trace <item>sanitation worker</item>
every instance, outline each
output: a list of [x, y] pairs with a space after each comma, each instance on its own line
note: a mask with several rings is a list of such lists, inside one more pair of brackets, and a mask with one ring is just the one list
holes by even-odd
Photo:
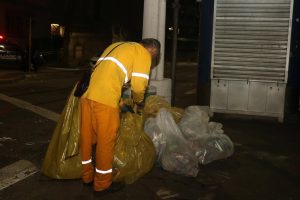
[[[120, 121], [119, 116], [119, 103], [121, 96], [122, 86], [131, 80], [131, 89], [133, 101], [139, 106], [144, 98], [145, 90], [148, 84], [150, 69], [153, 65], [153, 61], [157, 59], [160, 53], [160, 44], [158, 40], [151, 38], [146, 38], [139, 43], [133, 42], [120, 42], [110, 45], [103, 53], [97, 62], [96, 67], [91, 76], [90, 84], [88, 89], [83, 95], [80, 100], [81, 112], [81, 145], [82, 167], [83, 171], [82, 176], [83, 183], [88, 184], [93, 184], [93, 189], [96, 194], [103, 194], [109, 192], [114, 192], [119, 190], [123, 187], [123, 183], [112, 182], [113, 174], [114, 170], [112, 168], [113, 159], [116, 136]], [[92, 161], [92, 144], [96, 144], [95, 156], [96, 160]]]

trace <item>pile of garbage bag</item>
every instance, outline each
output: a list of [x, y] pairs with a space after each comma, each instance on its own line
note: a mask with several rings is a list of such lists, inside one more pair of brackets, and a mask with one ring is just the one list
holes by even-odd
[[[166, 170], [178, 174], [195, 177], [199, 171], [198, 164], [206, 164], [215, 160], [227, 158], [233, 154], [234, 146], [232, 142], [228, 136], [223, 133], [222, 124], [209, 121], [212, 114], [208, 107], [198, 106], [190, 106], [185, 109], [183, 115], [177, 119], [181, 119], [176, 123], [170, 111], [170, 107], [166, 106], [165, 108], [155, 108], [156, 115], [151, 115], [156, 117], [150, 117], [145, 121], [144, 131], [149, 135], [153, 142], [156, 149], [157, 159], [157, 164]], [[158, 102], [158, 99], [156, 99], [156, 105], [162, 105]]]
[[[151, 170], [155, 164], [170, 172], [193, 177], [197, 176], [199, 169], [199, 164], [206, 164], [215, 160], [227, 158], [233, 154], [233, 144], [229, 137], [225, 135], [222, 128], [222, 124], [209, 121], [212, 114], [208, 107], [195, 106], [191, 106], [184, 109], [173, 107], [165, 100], [161, 97], [153, 95], [146, 99], [145, 106], [140, 114], [132, 113], [125, 113], [121, 114], [121, 122], [117, 137], [114, 156], [113, 167], [118, 168], [120, 172], [112, 179], [115, 181], [123, 181], [128, 184], [131, 184]], [[75, 86], [68, 98], [67, 102], [55, 129], [44, 160], [42, 168], [43, 173], [48, 176], [55, 179], [73, 179], [81, 177], [80, 134], [80, 108], [79, 99], [73, 95]]]

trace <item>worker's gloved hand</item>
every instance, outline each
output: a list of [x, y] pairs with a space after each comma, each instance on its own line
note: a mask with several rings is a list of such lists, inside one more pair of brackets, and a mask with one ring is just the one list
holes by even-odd
[[134, 108], [134, 112], [138, 114], [141, 114], [144, 107], [144, 102], [139, 102], [141, 103], [135, 103]]
[[134, 113], [134, 112], [133, 108], [129, 105], [123, 104], [120, 108], [121, 112], [124, 113], [129, 112]]

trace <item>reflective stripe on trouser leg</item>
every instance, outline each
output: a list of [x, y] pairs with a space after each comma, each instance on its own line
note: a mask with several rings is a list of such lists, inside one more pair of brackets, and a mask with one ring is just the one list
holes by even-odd
[[105, 171], [101, 170], [100, 170], [96, 168], [96, 173], [105, 174], [107, 174], [112, 173], [112, 169], [106, 170]]
[[92, 120], [94, 129], [97, 135], [96, 158], [96, 165], [97, 173], [95, 173], [94, 184], [94, 190], [99, 191], [103, 190], [109, 187], [112, 182], [112, 172], [113, 152], [115, 144], [117, 130], [119, 126], [119, 109], [111, 107], [95, 102], [93, 102], [93, 113], [95, 118]]
[[90, 160], [82, 160], [82, 163], [83, 165], [88, 164], [92, 162], [92, 159], [88, 159]]
[[80, 138], [81, 136], [81, 147], [82, 167], [82, 181], [86, 183], [92, 182], [94, 178], [94, 168], [91, 161], [92, 141], [93, 135], [94, 135], [92, 127], [91, 108], [90, 110], [89, 100], [87, 99], [82, 98], [80, 101], [81, 115]]

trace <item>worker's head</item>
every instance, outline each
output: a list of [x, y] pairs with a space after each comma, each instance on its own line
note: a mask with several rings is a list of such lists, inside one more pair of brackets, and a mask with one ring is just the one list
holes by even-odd
[[151, 38], [146, 38], [144, 39], [139, 43], [147, 49], [151, 56], [152, 60], [152, 67], [157, 65], [159, 62], [160, 54], [160, 50], [161, 46], [159, 41], [157, 39]]

